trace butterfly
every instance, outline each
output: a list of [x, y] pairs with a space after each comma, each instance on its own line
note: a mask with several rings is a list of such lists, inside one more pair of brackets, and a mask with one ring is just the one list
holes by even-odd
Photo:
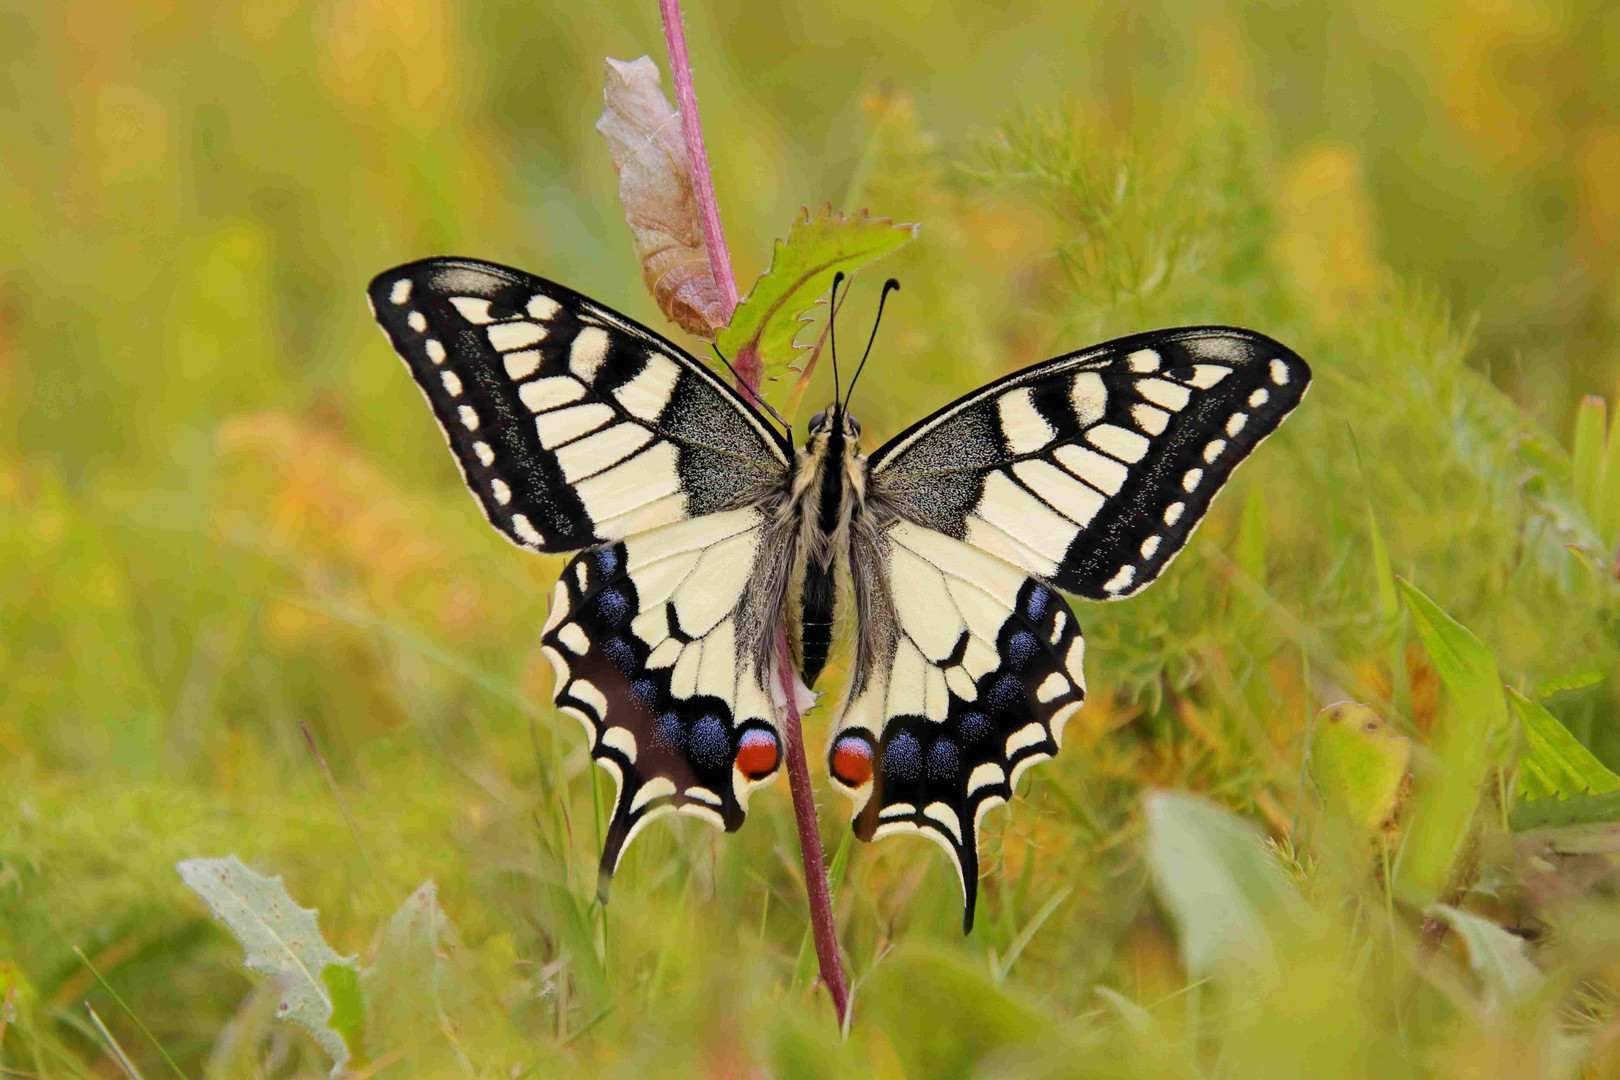
[[1216, 326], [1158, 329], [1041, 362], [980, 387], [863, 454], [858, 421], [837, 398], [811, 421], [800, 446], [713, 369], [651, 330], [565, 287], [511, 268], [463, 258], [430, 258], [381, 273], [367, 290], [374, 315], [425, 396], [469, 488], [492, 525], [515, 545], [542, 553], [577, 552], [558, 578], [540, 645], [554, 667], [556, 707], [583, 724], [593, 758], [617, 783], [599, 871], [602, 897], [625, 849], [646, 824], [667, 813], [692, 815], [731, 832], [743, 823], [750, 794], [778, 774], [784, 751], [775, 641], [785, 619], [792, 662], [810, 687], [822, 672], [840, 615], [854, 626], [847, 693], [838, 707], [826, 760], [832, 782], [853, 800], [852, 827], [861, 840], [920, 833], [942, 845], [960, 879], [967, 932], [976, 908], [981, 824], [987, 811], [1010, 800], [1025, 769], [1058, 753], [1065, 726], [1084, 702], [1083, 636], [1061, 591], [1092, 600], [1121, 600], [1148, 586], [1183, 548], [1230, 474], [1303, 398], [1312, 374], [1299, 355], [1255, 331]]

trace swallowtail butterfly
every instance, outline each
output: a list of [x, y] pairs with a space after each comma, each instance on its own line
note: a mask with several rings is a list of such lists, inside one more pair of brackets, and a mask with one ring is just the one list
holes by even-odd
[[779, 620], [787, 619], [792, 661], [812, 686], [826, 661], [836, 609], [853, 609], [851, 684], [838, 710], [827, 759], [832, 780], [853, 800], [853, 830], [861, 840], [918, 832], [941, 844], [959, 875], [970, 930], [977, 891], [979, 830], [986, 811], [1009, 800], [1026, 768], [1055, 754], [1085, 692], [1082, 633], [1059, 590], [1096, 601], [1130, 597], [1155, 579], [1183, 547], [1230, 474], [1300, 401], [1312, 376], [1304, 360], [1273, 340], [1243, 328], [1193, 327], [1143, 333], [1055, 358], [994, 381], [917, 422], [869, 454], [859, 450], [860, 425], [837, 401], [814, 418], [798, 447], [714, 371], [653, 331], [566, 288], [519, 271], [470, 259], [434, 258], [383, 272], [368, 288], [374, 314], [429, 402], [469, 488], [491, 523], [513, 544], [543, 553], [576, 552], [557, 583], [541, 646], [555, 668], [556, 705], [584, 725], [594, 759], [618, 784], [600, 867], [603, 892], [626, 847], [645, 824], [666, 813], [691, 814], [729, 831], [742, 825], [750, 792], [777, 776], [783, 755], [775, 646]]

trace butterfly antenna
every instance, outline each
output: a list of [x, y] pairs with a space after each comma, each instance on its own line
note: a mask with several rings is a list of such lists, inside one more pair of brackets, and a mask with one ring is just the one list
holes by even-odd
[[867, 347], [852, 379], [848, 397], [845, 398], [845, 410], [852, 395], [855, 386], [870, 354], [888, 295], [901, 287], [899, 283], [895, 278], [890, 278], [885, 282], [880, 297], [879, 306]]
[[843, 271], [837, 271], [834, 276], [829, 303], [828, 330], [835, 384], [834, 402], [835, 410], [835, 415], [842, 410], [839, 404], [841, 397], [839, 387], [840, 383], [836, 351], [836, 338], [834, 326], [837, 307], [837, 290], [840, 284], [846, 279]]
[[733, 376], [734, 383], [746, 389], [751, 402], [759, 405], [772, 417], [787, 430], [791, 442], [791, 426], [784, 420], [773, 406], [758, 393], [749, 388], [747, 383], [742, 380], [732, 365], [720, 351], [717, 345], [711, 342], [710, 346], [727, 370]]

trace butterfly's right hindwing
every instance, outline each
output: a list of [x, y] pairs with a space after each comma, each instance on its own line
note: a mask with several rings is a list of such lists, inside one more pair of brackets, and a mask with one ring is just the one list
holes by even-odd
[[618, 788], [600, 862], [604, 890], [626, 847], [647, 821], [671, 812], [690, 814], [730, 831], [742, 825], [749, 791], [775, 776], [781, 751], [770, 688], [774, 617], [781, 603], [768, 568], [783, 560], [783, 535], [758, 508], [744, 508], [672, 524], [575, 557], [559, 578], [541, 645], [556, 673], [555, 695], [559, 708], [584, 724], [593, 758], [614, 777]]
[[429, 259], [385, 272], [372, 281], [368, 293], [376, 318], [427, 398], [469, 486], [491, 523], [515, 544], [547, 553], [574, 550], [746, 503], [759, 492], [782, 484], [792, 449], [718, 377], [677, 347], [645, 328], [562, 287], [510, 268], [466, 259]]

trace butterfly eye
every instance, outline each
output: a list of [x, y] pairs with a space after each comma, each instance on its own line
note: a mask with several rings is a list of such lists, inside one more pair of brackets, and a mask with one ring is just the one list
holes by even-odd
[[852, 435], [858, 437], [861, 432], [861, 426], [859, 421], [852, 415], [847, 415], [847, 420], [850, 431]]
[[822, 428], [824, 425], [826, 417], [826, 411], [822, 410], [813, 415], [810, 421], [810, 428], [814, 430]]

